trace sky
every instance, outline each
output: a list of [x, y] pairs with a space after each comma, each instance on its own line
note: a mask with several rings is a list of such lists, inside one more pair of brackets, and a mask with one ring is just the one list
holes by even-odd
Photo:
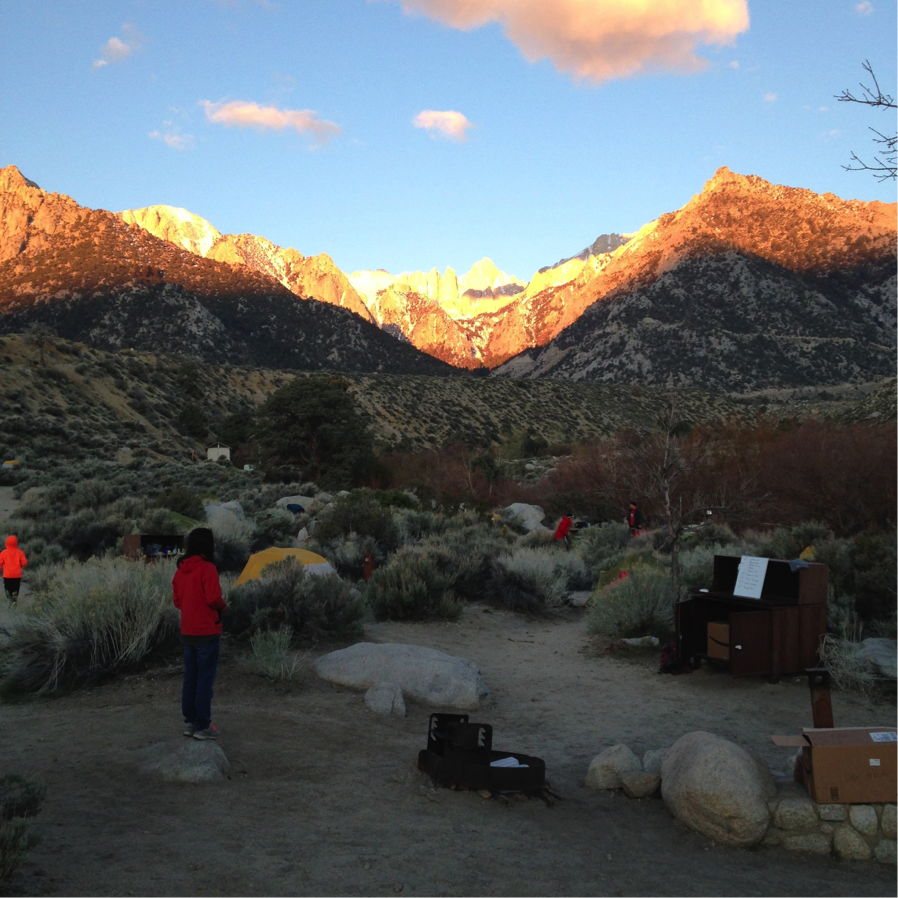
[[254, 233], [308, 256], [326, 252], [345, 273], [361, 269], [465, 271], [486, 255], [502, 270], [527, 281], [537, 269], [577, 253], [602, 233], [629, 233], [688, 202], [721, 165], [777, 183], [864, 200], [896, 201], [895, 181], [880, 183], [868, 173], [843, 171], [852, 151], [872, 159], [871, 126], [895, 133], [895, 114], [835, 101], [835, 95], [870, 81], [861, 65], [869, 59], [885, 93], [896, 94], [896, 4], [891, 0], [309, 0], [0, 0], [0, 166], [13, 164], [45, 190], [67, 194], [83, 205], [115, 211], [161, 203], [187, 208], [224, 233]]

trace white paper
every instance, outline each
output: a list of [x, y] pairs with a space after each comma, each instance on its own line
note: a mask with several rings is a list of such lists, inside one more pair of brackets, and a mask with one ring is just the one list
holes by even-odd
[[490, 766], [494, 767], [513, 768], [522, 768], [527, 767], [530, 765], [522, 764], [515, 757], [506, 757], [491, 762]]
[[876, 732], [870, 733], [870, 737], [874, 742], [883, 743], [898, 742], [898, 735], [894, 732]]
[[760, 599], [762, 592], [769, 559], [750, 556], [742, 556], [739, 564], [737, 580], [733, 592], [734, 596], [756, 599]]

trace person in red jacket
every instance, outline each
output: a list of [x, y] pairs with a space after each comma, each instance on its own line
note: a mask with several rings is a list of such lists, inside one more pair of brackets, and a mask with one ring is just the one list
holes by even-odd
[[17, 537], [13, 535], [9, 535], [6, 540], [6, 549], [0, 553], [0, 568], [2, 572], [5, 592], [12, 603], [17, 603], [21, 583], [22, 567], [27, 566], [27, 559], [23, 552], [18, 548]]
[[214, 542], [212, 530], [197, 527], [188, 534], [185, 554], [178, 562], [178, 567], [173, 579], [173, 603], [181, 612], [181, 639], [184, 649], [184, 677], [182, 693], [182, 711], [185, 723], [184, 735], [201, 740], [218, 738], [219, 732], [211, 723], [212, 688], [216, 675], [222, 629], [221, 615], [228, 610], [222, 595], [217, 568], [212, 561], [214, 554]]
[[568, 534], [573, 522], [571, 513], [565, 513], [562, 517], [560, 522], [555, 532], [554, 537], [555, 541], [563, 541], [566, 548], [570, 550], [570, 544]]

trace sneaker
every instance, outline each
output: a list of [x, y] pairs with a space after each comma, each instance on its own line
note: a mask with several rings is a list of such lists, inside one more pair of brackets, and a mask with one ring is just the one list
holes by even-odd
[[186, 737], [192, 737], [195, 732], [195, 725], [191, 723], [185, 723], [184, 728], [183, 735]]
[[192, 735], [196, 740], [202, 740], [217, 739], [220, 734], [218, 729], [214, 725], [210, 724], [207, 728], [194, 731]]

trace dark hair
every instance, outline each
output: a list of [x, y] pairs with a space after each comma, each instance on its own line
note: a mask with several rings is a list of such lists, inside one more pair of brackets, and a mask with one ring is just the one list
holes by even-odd
[[636, 507], [638, 507], [638, 504], [636, 500], [635, 499], [631, 499], [629, 502], [630, 505]]
[[179, 566], [183, 561], [192, 556], [203, 556], [208, 562], [213, 562], [214, 558], [214, 539], [212, 530], [207, 528], [195, 528], [187, 534], [185, 554], [177, 561]]

